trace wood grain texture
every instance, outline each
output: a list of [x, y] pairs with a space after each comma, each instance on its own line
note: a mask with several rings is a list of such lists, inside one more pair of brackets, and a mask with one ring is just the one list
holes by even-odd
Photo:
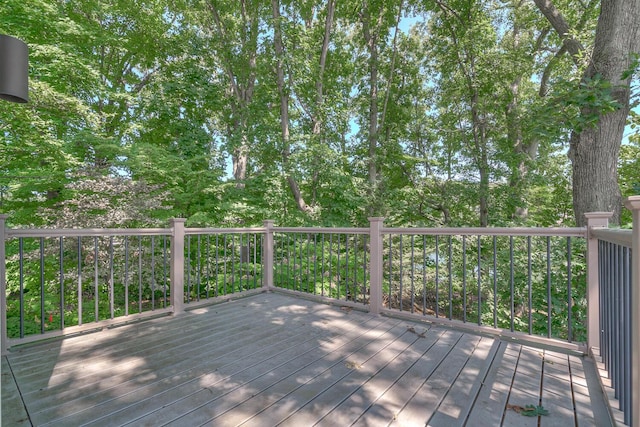
[[[192, 426], [209, 425], [232, 426], [312, 425], [329, 426], [463, 426], [554, 425], [607, 426], [607, 411], [602, 393], [594, 392], [598, 379], [592, 359], [421, 323], [369, 314], [346, 307], [331, 306], [276, 293], [268, 293], [186, 312], [178, 316], [158, 318], [95, 333], [20, 347], [2, 359], [2, 426], [68, 426], [75, 425], [110, 426]], [[529, 418], [517, 413], [513, 406], [542, 405], [551, 412], [546, 416]]]

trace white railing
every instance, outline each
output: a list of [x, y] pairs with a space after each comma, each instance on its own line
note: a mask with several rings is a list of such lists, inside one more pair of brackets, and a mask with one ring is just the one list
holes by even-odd
[[[640, 196], [627, 198], [626, 206], [633, 214], [633, 230], [607, 229], [606, 222], [590, 228], [589, 239], [594, 254], [589, 266], [597, 289], [592, 292], [599, 298], [589, 307], [598, 314], [594, 321], [592, 345], [595, 354], [600, 357], [608, 376], [608, 386], [613, 389], [612, 399], [617, 400], [617, 407], [622, 413], [622, 422], [627, 425], [640, 426]], [[595, 324], [598, 328], [596, 336]]]
[[268, 227], [267, 234], [273, 236], [273, 287], [302, 295], [311, 295], [322, 300], [330, 300], [376, 313], [411, 315], [419, 319], [445, 323], [449, 322], [496, 334], [538, 336], [573, 343], [572, 348], [585, 349], [580, 343], [586, 341], [586, 301], [585, 246], [586, 228], [386, 228], [381, 218], [371, 218], [369, 228], [302, 228]]
[[6, 216], [0, 214], [0, 262], [2, 338], [3, 352], [13, 346], [56, 336], [78, 333], [151, 316], [165, 315], [228, 298], [232, 295], [255, 292], [263, 287], [261, 252], [265, 228], [245, 229], [185, 229], [183, 219], [172, 219], [169, 228], [141, 229], [14, 229], [5, 227]]
[[[454, 325], [493, 334], [555, 344], [584, 351], [598, 346], [603, 352], [622, 406], [632, 426], [638, 426], [638, 402], [640, 354], [640, 248], [640, 196], [628, 198], [626, 206], [634, 213], [634, 231], [607, 230], [608, 213], [587, 214], [587, 228], [387, 228], [381, 218], [371, 218], [368, 228], [301, 228], [275, 227], [273, 221], [265, 221], [263, 227], [230, 229], [206, 228], [185, 228], [184, 219], [172, 219], [169, 228], [64, 230], [6, 228], [6, 215], [0, 215], [0, 286], [3, 352], [17, 344], [144, 317], [173, 313], [239, 295], [276, 290], [388, 315], [401, 316]], [[626, 312], [614, 305], [620, 299], [627, 303]], [[19, 313], [7, 318], [9, 300], [11, 313]], [[33, 331], [24, 330], [28, 321]], [[615, 334], [623, 330], [627, 338]]]
[[108, 326], [124, 318], [131, 319], [170, 312], [171, 308], [168, 299], [168, 280], [165, 273], [169, 268], [169, 249], [170, 229], [6, 229], [4, 216], [0, 216], [0, 231], [3, 243], [0, 247], [0, 279], [2, 283], [2, 312], [3, 320], [2, 337], [3, 351], [10, 346], [48, 337]]

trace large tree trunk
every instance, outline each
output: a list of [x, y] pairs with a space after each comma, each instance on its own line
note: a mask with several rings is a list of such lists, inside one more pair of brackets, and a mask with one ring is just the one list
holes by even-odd
[[[573, 132], [571, 136], [569, 156], [572, 163], [573, 183], [573, 201], [575, 218], [578, 225], [585, 225], [584, 214], [588, 212], [607, 211], [615, 213], [611, 221], [615, 224], [619, 223], [622, 204], [617, 175], [617, 167], [619, 151], [624, 129], [629, 112], [630, 78], [622, 79], [624, 72], [629, 69], [633, 54], [640, 51], [640, 0], [602, 0], [591, 59], [583, 77], [583, 81], [599, 76], [604, 82], [611, 82], [613, 98], [620, 104], [620, 108], [599, 116], [596, 126]], [[572, 38], [566, 22], [550, 0], [535, 0], [535, 2], [563, 40], [564, 46], [577, 62], [583, 47]], [[580, 112], [585, 116], [595, 114], [589, 106], [584, 106]]]
[[241, 145], [233, 150], [232, 155], [232, 170], [234, 178], [236, 182], [236, 188], [244, 188], [247, 173], [248, 157], [248, 149], [249, 145], [246, 136], [240, 127], [236, 127], [233, 133], [242, 132], [241, 141]]
[[[640, 51], [640, 0], [603, 0], [597, 27], [594, 48], [590, 64], [585, 73], [583, 80], [592, 78], [599, 74], [605, 81], [612, 82], [612, 96], [622, 106], [615, 111], [599, 116], [598, 127], [588, 127], [580, 132], [572, 134], [569, 156], [572, 162], [574, 211], [577, 225], [585, 225], [584, 213], [600, 211], [609, 211], [614, 213], [611, 223], [619, 224], [622, 201], [618, 183], [617, 166], [620, 146], [629, 111], [630, 85], [630, 78], [622, 79], [623, 73], [629, 69], [631, 61], [631, 55]], [[586, 114], [593, 113], [587, 107], [581, 112]]]

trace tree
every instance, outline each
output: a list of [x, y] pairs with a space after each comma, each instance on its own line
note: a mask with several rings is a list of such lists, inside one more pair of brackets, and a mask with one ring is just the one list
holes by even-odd
[[[622, 205], [618, 180], [617, 165], [623, 133], [630, 109], [631, 68], [635, 57], [640, 51], [640, 0], [602, 0], [592, 51], [588, 52], [579, 40], [563, 15], [551, 0], [534, 0], [537, 6], [553, 27], [562, 41], [564, 50], [569, 53], [578, 67], [582, 67], [582, 57], [587, 59], [580, 83], [581, 96], [577, 101], [579, 105], [580, 125], [571, 132], [569, 155], [572, 163], [573, 204], [576, 223], [581, 226], [585, 224], [584, 212], [609, 211], [614, 213], [611, 223], [619, 224]], [[596, 99], [603, 89], [609, 93], [615, 105], [598, 106], [601, 99]]]
[[[367, 131], [369, 198], [368, 215], [374, 216], [385, 213], [381, 203], [383, 199], [382, 178], [380, 174], [381, 165], [380, 146], [386, 119], [387, 107], [393, 78], [397, 48], [397, 38], [399, 21], [402, 15], [404, 4], [402, 0], [398, 2], [375, 2], [363, 1], [360, 16], [362, 34], [368, 57], [368, 106]], [[384, 89], [385, 77], [380, 75], [385, 56], [383, 55], [385, 48], [391, 48], [391, 54], [386, 56], [389, 61], [389, 70]], [[391, 47], [387, 46], [387, 36], [394, 27]]]
[[215, 76], [218, 64], [223, 69], [228, 89], [226, 96], [227, 103], [222, 110], [226, 113], [223, 119], [226, 126], [225, 134], [233, 162], [232, 169], [237, 188], [244, 189], [252, 143], [249, 130], [251, 109], [257, 82], [257, 64], [260, 24], [260, 6], [258, 2], [252, 1], [229, 2], [210, 0], [206, 4], [212, 18], [204, 18], [201, 26], [209, 29], [210, 33], [204, 37], [211, 52], [210, 69]]
[[441, 128], [445, 134], [441, 138], [450, 140], [446, 143], [459, 145], [459, 150], [469, 161], [469, 167], [465, 174], [467, 180], [477, 180], [478, 217], [480, 226], [485, 227], [489, 225], [490, 181], [494, 174], [489, 160], [501, 130], [496, 113], [499, 109], [501, 100], [495, 98], [498, 91], [498, 82], [493, 75], [504, 68], [496, 48], [497, 33], [492, 26], [490, 7], [479, 2], [446, 2], [437, 0], [433, 20], [433, 32], [438, 35], [432, 42], [437, 61], [438, 79], [440, 96], [439, 105], [441, 109]]
[[[88, 194], [98, 202], [94, 217], [78, 209], [78, 223], [106, 222], [119, 206], [105, 202], [129, 191], [158, 202], [145, 219], [145, 204], [133, 205], [130, 223], [162, 222], [169, 216], [185, 216], [191, 224], [259, 224], [266, 217], [290, 224], [363, 225], [369, 215], [383, 215], [393, 225], [467, 225], [554, 224], [570, 220], [567, 208], [570, 163], [566, 159], [567, 129], [586, 140], [570, 144], [576, 177], [590, 150], [587, 135], [605, 118], [627, 100], [612, 77], [601, 73], [596, 53], [604, 49], [601, 40], [592, 48], [598, 15], [598, 0], [538, 0], [538, 5], [526, 0], [347, 1], [231, 0], [108, 0], [29, 1], [7, 0], [0, 31], [25, 39], [31, 49], [31, 104], [0, 108], [0, 202], [21, 223], [61, 223], [56, 216], [85, 202]], [[636, 181], [634, 151], [626, 150], [621, 162], [625, 195]], [[630, 61], [618, 67], [627, 78], [632, 74]]]
[[310, 212], [311, 208], [305, 201], [303, 197], [298, 183], [290, 169], [289, 162], [291, 153], [289, 124], [290, 126], [289, 111], [290, 94], [285, 86], [285, 53], [283, 39], [279, 0], [272, 0], [272, 7], [274, 31], [274, 47], [276, 58], [276, 76], [278, 91], [280, 110], [280, 118], [283, 166], [285, 170], [286, 179], [297, 206], [304, 213]]
[[68, 180], [68, 172], [77, 168], [82, 161], [68, 148], [70, 140], [82, 130], [89, 134], [98, 129], [99, 119], [84, 100], [73, 95], [72, 88], [79, 92], [90, 93], [91, 89], [99, 86], [96, 69], [84, 61], [73, 41], [87, 34], [76, 26], [73, 21], [65, 18], [64, 10], [45, 1], [22, 2], [13, 0], [3, 3], [0, 32], [14, 35], [25, 41], [29, 47], [30, 83], [30, 102], [26, 104], [14, 104], [0, 103], [0, 191], [2, 195], [2, 211], [11, 213], [13, 222], [34, 225], [42, 225], [37, 213], [39, 208], [53, 205], [64, 197], [64, 187]]

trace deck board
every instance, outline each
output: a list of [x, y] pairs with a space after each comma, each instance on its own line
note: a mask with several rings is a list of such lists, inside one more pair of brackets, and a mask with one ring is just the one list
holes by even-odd
[[439, 406], [437, 411], [429, 421], [433, 425], [463, 426], [473, 405], [473, 404], [483, 380], [491, 367], [491, 362], [494, 358], [499, 346], [499, 342], [491, 338], [483, 338], [478, 344], [460, 373], [453, 383], [446, 397]]
[[396, 418], [398, 413], [423, 384], [424, 378], [428, 377], [449, 353], [451, 347], [463, 334], [453, 331], [446, 331], [434, 328], [427, 333], [424, 340], [418, 341], [418, 345], [412, 347], [415, 361], [390, 388], [381, 395], [353, 425], [360, 426], [368, 426], [383, 425]]
[[2, 376], [1, 393], [2, 399], [0, 412], [2, 421], [2, 425], [20, 427], [25, 427], [31, 425], [20, 395], [6, 359], [2, 358], [1, 366]]
[[540, 397], [540, 386], [542, 370], [542, 362], [541, 351], [537, 349], [525, 347], [520, 347], [518, 361], [509, 396], [508, 405], [514, 405], [506, 409], [502, 423], [503, 426], [524, 427], [536, 427], [538, 423], [538, 419], [534, 417], [524, 417], [513, 408], [518, 407], [525, 407], [528, 405], [538, 405]]
[[[411, 361], [411, 355], [409, 350], [420, 338], [404, 326], [405, 331], [394, 341], [369, 359], [361, 358], [356, 367], [346, 367], [351, 370], [345, 377], [335, 384], [323, 394], [321, 404], [325, 413], [323, 414], [316, 408], [320, 406], [315, 398], [308, 406], [314, 407], [313, 412], [318, 415], [323, 415], [320, 421], [326, 425], [350, 425], [357, 420], [372, 402], [377, 388], [387, 389], [400, 373], [406, 370]], [[304, 407], [287, 421], [283, 425], [300, 425], [299, 422], [305, 418], [300, 416], [307, 412]]]
[[246, 421], [246, 425], [271, 425], [283, 420], [307, 402], [306, 396], [315, 397], [320, 381], [310, 388], [315, 380], [327, 375], [330, 369], [335, 368], [342, 363], [356, 363], [350, 361], [357, 350], [367, 345], [372, 336], [364, 333], [369, 332], [361, 329], [347, 336], [343, 336], [322, 347], [323, 351], [318, 354], [318, 358], [311, 363], [299, 370], [294, 372], [244, 402], [232, 411], [225, 414], [216, 421], [224, 425], [235, 425]]
[[[230, 378], [231, 382], [247, 386], [235, 389], [231, 392], [224, 395], [224, 400], [215, 404], [208, 404], [215, 399], [206, 399], [191, 411], [176, 419], [174, 424], [179, 426], [184, 425], [198, 425], [216, 417], [232, 407], [241, 403], [247, 398], [264, 390], [274, 382], [274, 378], [282, 378], [305, 367], [317, 357], [319, 352], [314, 353], [319, 343], [315, 342], [309, 349], [302, 349], [298, 346], [291, 347], [289, 354], [284, 362], [279, 358], [272, 361], [267, 361], [260, 366], [260, 370], [243, 372], [244, 375], [235, 375]], [[374, 347], [379, 346], [387, 340], [393, 339], [398, 327], [387, 329], [388, 325], [383, 323], [368, 331], [360, 340], [356, 341], [356, 345], [367, 343], [367, 346]], [[319, 394], [319, 390], [323, 385], [319, 382], [311, 382], [312, 389], [311, 393], [315, 396]], [[341, 365], [333, 365], [334, 372], [340, 369]], [[375, 337], [375, 341], [370, 340]]]
[[426, 378], [422, 385], [397, 415], [393, 421], [395, 425], [404, 426], [423, 425], [425, 421], [430, 419], [436, 411], [454, 383], [460, 372], [464, 367], [468, 360], [469, 356], [473, 351], [481, 339], [479, 336], [467, 335], [463, 335], [454, 345], [445, 359], [428, 378]]
[[[367, 378], [365, 382], [346, 399], [337, 406], [322, 420], [323, 424], [332, 425], [351, 425], [360, 420], [368, 420], [372, 422], [375, 418], [375, 409], [385, 406], [385, 397], [393, 397], [397, 391], [390, 390], [393, 386], [398, 385], [401, 380], [411, 375], [410, 370], [441, 337], [443, 330], [435, 330], [419, 332], [417, 337], [406, 350], [399, 354], [385, 366], [373, 377]], [[414, 338], [410, 334], [408, 338]], [[412, 329], [411, 333], [415, 333]]]
[[[585, 357], [569, 356], [572, 372], [576, 373], [573, 377], [574, 382], [574, 399], [576, 403], [576, 415], [579, 427], [594, 425], [599, 425], [605, 419], [610, 420], [611, 416], [608, 405], [606, 402], [605, 395], [601, 385], [596, 361], [589, 357]], [[620, 426], [625, 423], [619, 423]]]
[[570, 380], [571, 376], [569, 366], [568, 355], [560, 356], [549, 354], [545, 351], [543, 359], [542, 395], [541, 404], [552, 416], [547, 416], [541, 417], [540, 424], [541, 427], [560, 427], [575, 424], [573, 385], [568, 392], [566, 388], [567, 383], [571, 384]]
[[[286, 405], [290, 412], [282, 422], [283, 425], [305, 425], [316, 422], [330, 410], [332, 409], [332, 405], [343, 400], [350, 385], [358, 381], [357, 374], [363, 371], [371, 372], [384, 356], [394, 350], [388, 349], [406, 329], [400, 321], [396, 321], [393, 328], [383, 334], [367, 335], [366, 344], [357, 348], [347, 348], [335, 353], [334, 358], [335, 362], [319, 375], [306, 383], [293, 394], [287, 398]], [[402, 341], [394, 345], [402, 345]]]
[[485, 379], [482, 383], [477, 397], [468, 419], [473, 421], [473, 425], [480, 427], [489, 427], [501, 425], [517, 364], [519, 355], [519, 346], [510, 343], [500, 342], [490, 368]]
[[[2, 358], [2, 426], [60, 426], [81, 425], [104, 426], [197, 426], [201, 425], [246, 426], [354, 425], [359, 426], [529, 426], [606, 426], [607, 412], [603, 395], [593, 385], [599, 381], [594, 362], [589, 358], [423, 323], [373, 315], [348, 308], [327, 305], [277, 293], [267, 293], [190, 311], [174, 317], [165, 316], [98, 332], [19, 347]], [[551, 412], [547, 417], [529, 418], [517, 413], [511, 405], [541, 404]]]

